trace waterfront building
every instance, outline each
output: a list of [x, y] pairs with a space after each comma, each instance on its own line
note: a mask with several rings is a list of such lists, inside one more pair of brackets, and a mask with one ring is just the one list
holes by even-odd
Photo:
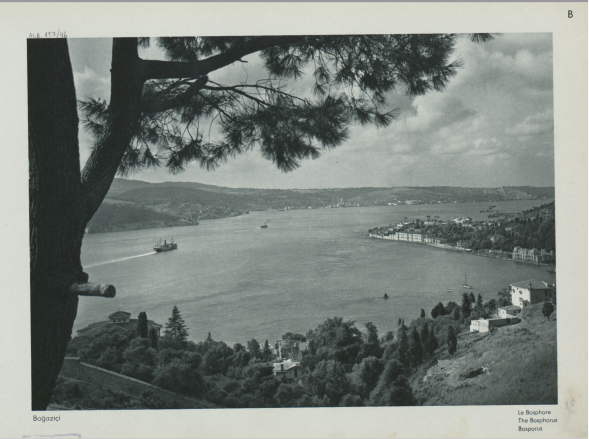
[[551, 264], [555, 262], [555, 256], [553, 251], [548, 252], [543, 249], [542, 250], [538, 250], [534, 248], [530, 249], [526, 249], [518, 246], [513, 249], [512, 255], [512, 259], [516, 261], [539, 264]]
[[435, 239], [432, 235], [428, 234], [424, 234], [423, 238], [423, 242], [426, 243], [431, 244], [435, 243]]
[[433, 242], [433, 237], [429, 234], [412, 230], [413, 231], [400, 231], [396, 233], [396, 240], [402, 241], [417, 242]]
[[556, 289], [554, 284], [548, 284], [547, 282], [537, 281], [532, 279], [532, 280], [523, 281], [511, 284], [510, 283], [511, 300], [513, 305], [523, 307], [532, 304], [540, 303], [546, 301], [553, 301], [556, 297]]
[[461, 240], [460, 240], [456, 242], [455, 247], [461, 249], [468, 249], [467, 245], [467, 241]]

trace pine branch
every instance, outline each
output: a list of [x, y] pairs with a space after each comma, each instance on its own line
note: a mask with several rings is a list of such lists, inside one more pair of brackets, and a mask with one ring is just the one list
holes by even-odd
[[234, 87], [218, 87], [204, 86], [203, 88], [207, 90], [216, 91], [230, 91], [234, 93], [236, 93], [254, 101], [262, 105], [269, 107], [273, 107], [273, 105], [269, 103], [248, 94]]
[[191, 98], [204, 88], [208, 80], [208, 76], [202, 76], [188, 87], [186, 91], [170, 99], [164, 100], [152, 100], [144, 99], [142, 103], [142, 112], [147, 113], [157, 113], [184, 106], [190, 103]]
[[305, 37], [297, 36], [267, 36], [263, 37], [258, 37], [248, 41], [241, 45], [232, 48], [226, 51], [202, 60], [190, 62], [174, 61], [142, 60], [142, 67], [144, 80], [155, 79], [188, 78], [199, 77], [241, 60], [245, 56], [274, 46], [286, 44], [292, 44], [301, 41]]

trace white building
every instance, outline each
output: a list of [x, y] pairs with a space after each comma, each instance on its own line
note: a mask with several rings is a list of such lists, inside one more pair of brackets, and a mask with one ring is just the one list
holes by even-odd
[[287, 383], [291, 383], [301, 378], [302, 378], [302, 369], [299, 362], [293, 361], [289, 359], [279, 363], [273, 363], [273, 375], [284, 380]]
[[500, 318], [492, 319], [484, 320], [486, 319], [474, 320], [471, 321], [470, 332], [478, 332], [483, 333], [490, 332], [491, 328], [495, 328], [514, 324], [518, 323], [522, 320], [516, 317], [509, 317], [507, 318]]
[[511, 305], [509, 306], [499, 307], [498, 310], [498, 317], [500, 318], [504, 318], [515, 317], [520, 314], [522, 309], [520, 306]]
[[551, 301], [556, 298], [556, 292], [555, 285], [544, 282], [538, 281], [532, 279], [532, 280], [523, 281], [511, 284], [510, 283], [511, 300], [513, 305], [522, 307], [532, 304], [540, 303], [546, 301]]

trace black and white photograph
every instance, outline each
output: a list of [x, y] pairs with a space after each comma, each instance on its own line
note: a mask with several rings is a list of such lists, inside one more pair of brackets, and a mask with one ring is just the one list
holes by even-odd
[[[29, 242], [24, 278], [20, 349], [31, 364], [23, 372], [29, 406], [23, 408], [47, 433], [80, 435], [60, 421], [82, 414], [122, 420], [127, 416], [196, 416], [200, 419], [273, 419], [274, 427], [265, 431], [212, 428], [206, 436], [348, 436], [343, 430], [292, 430], [298, 413], [333, 420], [360, 412], [382, 420], [411, 412], [414, 420], [439, 407], [455, 419], [468, 408], [484, 417], [483, 407], [503, 414], [476, 430], [442, 427], [441, 436], [494, 435], [491, 424], [509, 422], [496, 436], [575, 437], [586, 435], [586, 377], [576, 397], [568, 355], [575, 342], [586, 353], [586, 271], [573, 281], [571, 260], [586, 260], [586, 218], [571, 209], [573, 194], [582, 195], [576, 207], [586, 207], [586, 164], [568, 166], [558, 151], [588, 149], [582, 129], [565, 147], [558, 124], [563, 80], [556, 66], [558, 34], [549, 27], [522, 30], [490, 20], [487, 26], [414, 26], [345, 26], [361, 5], [341, 9], [341, 27], [298, 26], [282, 17], [272, 32], [258, 24], [272, 15], [258, 3], [250, 22], [231, 28], [238, 15], [219, 25], [139, 28], [123, 31], [113, 23], [102, 32], [28, 29], [20, 48], [26, 74], [26, 101], [22, 101], [28, 148], [21, 178], [28, 188], [28, 211], [22, 217]], [[354, 435], [396, 435], [383, 424]], [[153, 430], [151, 434], [196, 435], [180, 430]], [[403, 436], [436, 436], [417, 429], [401, 431]], [[210, 14], [210, 21], [231, 9], [228, 3]], [[578, 229], [581, 248], [569, 245], [574, 229]], [[402, 5], [371, 5], [391, 13]], [[576, 342], [572, 319], [583, 321]], [[563, 21], [576, 16], [563, 6]], [[586, 30], [585, 5], [578, 12]]]

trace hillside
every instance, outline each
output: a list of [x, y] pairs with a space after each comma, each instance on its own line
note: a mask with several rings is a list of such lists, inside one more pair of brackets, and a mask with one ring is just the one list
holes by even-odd
[[543, 304], [537, 304], [525, 308], [522, 313], [523, 321], [515, 325], [498, 328], [495, 332], [484, 334], [464, 332], [458, 336], [458, 350], [452, 359], [444, 348], [438, 350], [436, 358], [420, 368], [412, 377], [411, 384], [417, 399], [421, 405], [470, 405], [531, 404], [557, 404], [557, 377], [556, 312], [551, 315], [549, 322], [541, 311]]
[[186, 223], [176, 216], [146, 208], [129, 203], [113, 202], [109, 200], [105, 200], [88, 224], [89, 232], [93, 233], [150, 228], [180, 225]]
[[274, 189], [230, 188], [191, 182], [175, 182], [151, 183], [135, 180], [115, 179], [103, 204], [90, 223], [90, 231], [95, 232], [197, 224], [198, 220], [237, 216], [249, 211], [276, 209], [298, 209], [332, 207], [353, 207], [408, 203], [413, 204], [508, 200], [513, 199], [542, 199], [554, 197], [554, 188], [524, 187], [477, 188], [443, 187], [346, 188], [324, 189], [294, 189], [290, 190]]

